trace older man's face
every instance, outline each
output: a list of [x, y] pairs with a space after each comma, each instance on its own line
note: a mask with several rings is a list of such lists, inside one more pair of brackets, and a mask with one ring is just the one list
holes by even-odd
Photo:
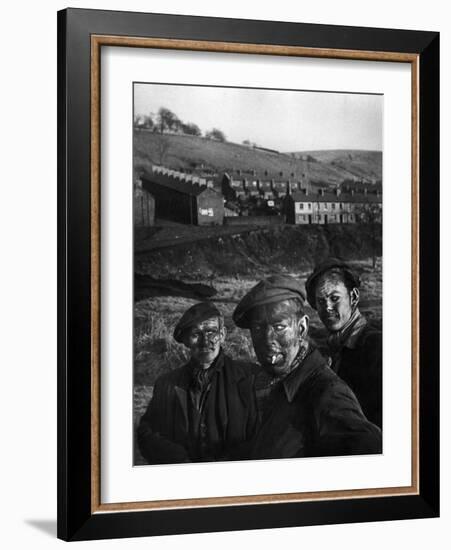
[[295, 308], [289, 300], [278, 303], [258, 306], [252, 310], [251, 325], [251, 335], [256, 355], [263, 368], [274, 375], [282, 375], [289, 372], [292, 363], [299, 351], [301, 337], [306, 336], [308, 325], [308, 318], [304, 316], [299, 317], [295, 312]]
[[204, 366], [204, 368], [208, 368], [218, 355], [225, 338], [225, 330], [219, 318], [213, 317], [198, 323], [186, 330], [184, 337], [184, 344], [190, 351], [192, 359], [199, 364]]
[[318, 281], [316, 285], [315, 296], [317, 312], [321, 320], [327, 329], [331, 332], [339, 331], [349, 320], [359, 301], [359, 293], [357, 288], [350, 290], [346, 287], [343, 280], [338, 275], [325, 273]]

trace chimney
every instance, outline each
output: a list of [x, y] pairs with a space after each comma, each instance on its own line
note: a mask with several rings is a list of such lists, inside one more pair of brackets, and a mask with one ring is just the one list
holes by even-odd
[[308, 188], [305, 188], [301, 190], [303, 191], [305, 196], [308, 196], [309, 192]]
[[336, 188], [335, 189], [335, 194], [338, 198], [340, 196], [341, 192], [340, 188], [338, 187]]
[[323, 196], [324, 196], [324, 189], [320, 188], [318, 191], [318, 195]]

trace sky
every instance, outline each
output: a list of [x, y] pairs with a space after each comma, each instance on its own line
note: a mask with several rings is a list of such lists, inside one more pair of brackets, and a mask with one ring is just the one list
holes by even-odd
[[161, 106], [172, 110], [184, 123], [192, 122], [198, 125], [203, 133], [215, 127], [224, 132], [228, 141], [239, 143], [248, 140], [262, 146], [284, 152], [304, 151], [322, 149], [347, 149], [382, 150], [382, 123], [383, 95], [259, 89], [134, 83], [134, 115], [156, 114]]

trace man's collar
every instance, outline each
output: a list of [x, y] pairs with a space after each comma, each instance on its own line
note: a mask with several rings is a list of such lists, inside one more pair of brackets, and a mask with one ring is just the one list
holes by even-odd
[[326, 362], [317, 349], [310, 345], [307, 354], [303, 360], [282, 382], [283, 387], [288, 401], [290, 404], [292, 402], [301, 385], [310, 377], [313, 372], [326, 365]]
[[330, 334], [328, 341], [329, 346], [332, 350], [344, 347], [351, 349], [354, 349], [361, 332], [367, 324], [366, 318], [360, 313], [359, 309], [356, 309], [345, 327], [338, 331]]
[[197, 379], [199, 371], [200, 372], [208, 373], [208, 377], [212, 376], [214, 372], [216, 372], [221, 369], [224, 363], [224, 355], [221, 347], [217, 356], [213, 361], [210, 366], [206, 369], [199, 365], [191, 359], [189, 363], [190, 370], [191, 372], [191, 376], [193, 379]]

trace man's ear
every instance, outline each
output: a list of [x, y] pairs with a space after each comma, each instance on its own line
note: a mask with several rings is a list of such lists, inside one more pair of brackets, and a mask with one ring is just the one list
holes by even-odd
[[309, 326], [309, 318], [307, 315], [303, 315], [298, 321], [299, 334], [301, 339], [305, 339], [307, 337]]
[[350, 297], [351, 307], [354, 308], [358, 306], [360, 296], [359, 289], [355, 287], [350, 291]]
[[222, 345], [225, 341], [226, 336], [227, 334], [227, 330], [224, 324], [223, 324], [220, 330], [220, 340]]

